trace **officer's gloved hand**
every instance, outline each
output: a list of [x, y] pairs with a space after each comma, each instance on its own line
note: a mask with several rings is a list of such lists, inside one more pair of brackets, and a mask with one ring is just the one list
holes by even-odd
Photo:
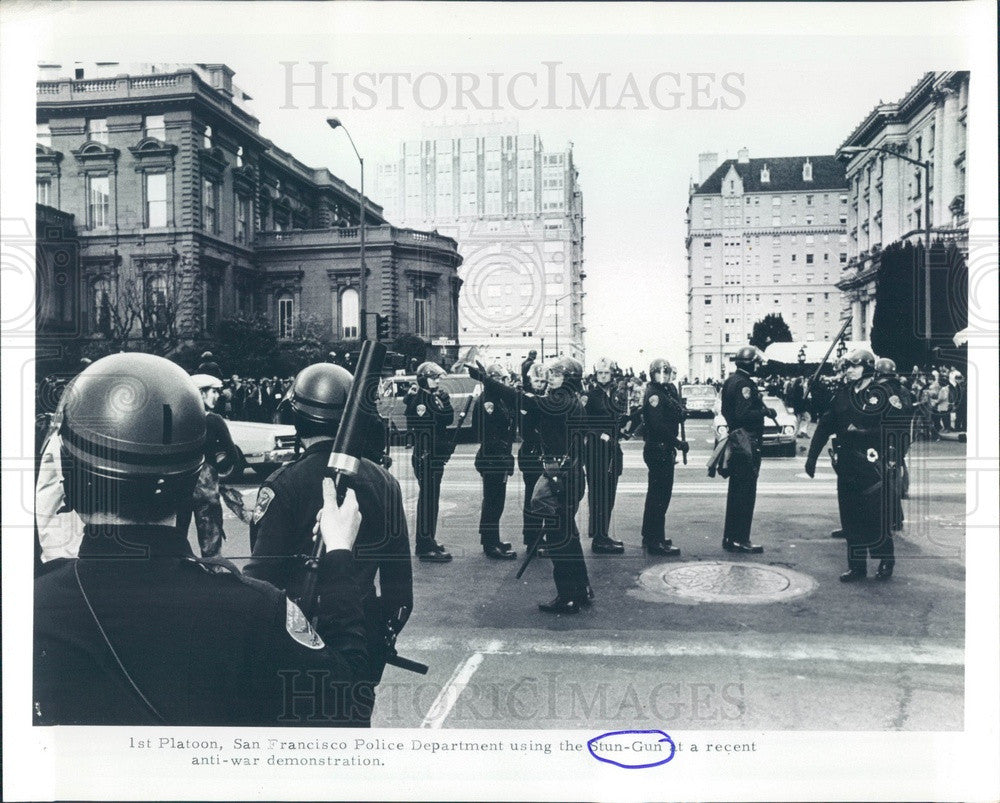
[[486, 374], [486, 370], [482, 363], [477, 361], [474, 365], [469, 363], [468, 368], [468, 375], [473, 379], [480, 382]]
[[811, 460], [807, 459], [805, 466], [805, 472], [810, 478], [814, 478], [815, 474], [816, 463], [815, 460]]
[[687, 454], [690, 449], [689, 443], [685, 440], [678, 441], [678, 445], [683, 454]]
[[418, 386], [415, 383], [410, 385], [407, 391], [407, 395], [409, 396], [417, 394], [418, 390]]
[[773, 420], [777, 421], [777, 412], [774, 408], [770, 407], [765, 407], [765, 416]]
[[333, 479], [324, 477], [322, 486], [324, 503], [319, 515], [319, 530], [328, 551], [352, 550], [361, 524], [361, 513], [354, 490], [348, 488], [342, 504], [338, 505], [336, 487]]

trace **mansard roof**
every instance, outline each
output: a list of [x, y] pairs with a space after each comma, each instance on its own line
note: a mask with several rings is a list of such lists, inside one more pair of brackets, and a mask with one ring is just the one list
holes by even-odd
[[[735, 159], [729, 159], [720, 164], [710, 176], [694, 190], [693, 195], [721, 194], [723, 181], [732, 166], [743, 180], [743, 193], [838, 190], [847, 188], [844, 166], [832, 155], [811, 155], [809, 156], [777, 157], [750, 159], [744, 164]], [[813, 168], [813, 181], [803, 181], [803, 165], [808, 158]], [[770, 175], [770, 182], [761, 183], [761, 171], [766, 165]]]

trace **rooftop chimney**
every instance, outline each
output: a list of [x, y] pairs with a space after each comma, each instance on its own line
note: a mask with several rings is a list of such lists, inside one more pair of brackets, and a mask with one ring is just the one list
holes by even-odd
[[707, 152], [699, 154], [699, 184], [704, 182], [714, 171], [718, 165], [718, 153]]
[[748, 148], [744, 147], [738, 150], [737, 154], [738, 158], [737, 160], [739, 164], [749, 164], [749, 152]]

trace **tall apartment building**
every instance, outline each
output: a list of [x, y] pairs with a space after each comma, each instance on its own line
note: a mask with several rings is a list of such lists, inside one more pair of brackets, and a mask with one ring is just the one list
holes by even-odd
[[320, 326], [319, 336], [335, 340], [356, 340], [361, 332], [360, 310], [389, 315], [392, 335], [415, 333], [427, 339], [456, 338], [460, 256], [452, 238], [389, 226], [379, 206], [365, 198], [366, 243], [366, 299], [360, 299], [360, 208], [358, 192], [324, 168], [310, 168], [260, 134], [258, 119], [248, 111], [245, 94], [233, 82], [233, 71], [224, 64], [106, 65], [42, 65], [37, 90], [36, 182], [38, 207], [69, 214], [79, 256], [77, 322], [71, 327], [85, 338], [107, 337], [118, 312], [136, 314], [131, 332], [138, 336], [144, 327], [170, 325], [183, 343], [209, 342], [220, 319], [243, 313], [267, 315], [281, 338], [293, 338], [306, 322]]
[[430, 229], [457, 240], [462, 257], [458, 336], [463, 345], [488, 344], [492, 355], [515, 363], [533, 349], [549, 357], [562, 354], [584, 359], [583, 266], [583, 202], [571, 146], [557, 152], [546, 151], [538, 134], [519, 134], [515, 122], [432, 126], [424, 128], [421, 140], [402, 143], [398, 160], [378, 166], [375, 194], [385, 206], [385, 214], [404, 225]]
[[970, 72], [933, 72], [924, 74], [900, 101], [878, 104], [846, 139], [841, 147], [882, 148], [931, 164], [928, 180], [929, 197], [924, 198], [924, 169], [880, 150], [864, 150], [847, 159], [846, 174], [849, 190], [848, 219], [848, 260], [837, 284], [842, 291], [845, 314], [852, 314], [852, 340], [869, 340], [874, 312], [876, 281], [882, 251], [894, 242], [921, 241], [926, 235], [925, 209], [929, 209], [932, 240], [952, 241], [967, 253], [969, 217], [966, 208], [966, 127]]
[[717, 154], [705, 153], [699, 156], [699, 183], [691, 186], [687, 211], [687, 262], [689, 351], [688, 378], [722, 378], [735, 351], [747, 342], [755, 322], [770, 313], [780, 313], [797, 341], [832, 339], [840, 329], [840, 295], [835, 284], [848, 259], [847, 226], [848, 193], [843, 167], [833, 155], [753, 158], [742, 148], [737, 157], [718, 164]]

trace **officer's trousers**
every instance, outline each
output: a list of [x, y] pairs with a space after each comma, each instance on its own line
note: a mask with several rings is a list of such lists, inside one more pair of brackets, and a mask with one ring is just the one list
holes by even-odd
[[755, 445], [752, 464], [737, 465], [729, 476], [723, 542], [734, 544], [745, 544], [749, 543], [756, 498], [758, 474], [761, 462], [761, 451]]
[[643, 545], [650, 545], [666, 541], [665, 516], [671, 500], [674, 479], [676, 450], [671, 446], [648, 443], [644, 446], [643, 457], [648, 469], [648, 480], [641, 531]]
[[438, 516], [441, 484], [444, 471], [444, 464], [436, 464], [427, 459], [419, 459], [414, 456], [412, 462], [419, 489], [416, 517], [415, 547], [418, 552], [436, 541], [436, 531]]
[[589, 580], [575, 517], [584, 493], [585, 480], [583, 471], [578, 465], [560, 470], [557, 512], [554, 518], [546, 520], [545, 535], [546, 548], [553, 564], [553, 578], [558, 596], [565, 599], [581, 600], [585, 598]]
[[859, 573], [866, 572], [868, 557], [885, 561], [890, 564], [894, 564], [894, 545], [891, 533], [893, 502], [886, 482], [880, 482], [863, 489], [852, 476], [838, 475], [838, 499], [843, 498], [841, 512], [847, 545], [848, 568]]
[[500, 522], [505, 506], [506, 489], [508, 474], [504, 471], [481, 471], [483, 495], [479, 526], [479, 533], [482, 546], [497, 546], [500, 542]]
[[544, 525], [544, 520], [531, 510], [531, 502], [536, 484], [541, 474], [537, 456], [530, 456], [519, 453], [518, 458], [518, 464], [521, 470], [524, 487], [523, 507], [522, 512], [523, 541], [524, 545], [529, 547], [542, 536]]
[[609, 537], [610, 521], [616, 498], [617, 485], [621, 474], [623, 461], [621, 448], [616, 444], [605, 443], [598, 440], [588, 444], [586, 474], [588, 505], [588, 534], [591, 539], [600, 539]]

